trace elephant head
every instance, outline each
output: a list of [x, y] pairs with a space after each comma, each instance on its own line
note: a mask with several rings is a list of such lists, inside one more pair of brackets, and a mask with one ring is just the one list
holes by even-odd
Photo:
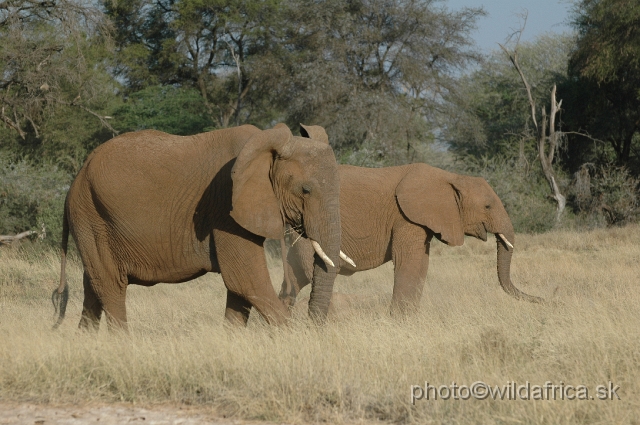
[[[279, 239], [283, 237], [284, 227], [287, 223], [311, 241], [321, 261], [316, 266], [314, 283], [309, 309], [311, 315], [322, 320], [327, 314], [336, 273], [340, 249], [339, 179], [336, 160], [330, 145], [305, 138], [293, 136], [286, 125], [278, 124], [274, 128], [255, 135], [247, 143], [238, 157], [232, 171], [233, 186], [231, 215], [237, 223], [251, 232], [266, 238]], [[321, 127], [317, 127], [322, 133], [326, 134]]]
[[510, 278], [510, 265], [515, 243], [515, 233], [510, 219], [499, 197], [483, 178], [459, 175], [423, 164], [414, 164], [412, 170], [401, 180], [396, 189], [396, 197], [401, 210], [408, 219], [430, 229], [439, 240], [449, 245], [458, 246], [464, 244], [464, 235], [472, 236], [487, 241], [487, 232], [496, 234], [497, 250], [497, 272], [499, 281], [504, 291], [513, 297], [531, 302], [542, 302], [544, 299], [526, 294], [514, 286]]

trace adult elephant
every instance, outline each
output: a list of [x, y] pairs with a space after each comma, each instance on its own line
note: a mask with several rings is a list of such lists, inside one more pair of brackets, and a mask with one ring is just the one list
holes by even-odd
[[[338, 273], [347, 276], [359, 271], [375, 268], [389, 261], [394, 262], [394, 285], [391, 306], [392, 313], [416, 307], [420, 300], [428, 269], [430, 240], [434, 237], [448, 245], [457, 246], [464, 244], [464, 234], [486, 241], [488, 232], [496, 234], [497, 246], [497, 272], [499, 281], [505, 292], [514, 297], [532, 302], [541, 302], [541, 298], [525, 294], [514, 286], [510, 278], [510, 267], [515, 241], [512, 223], [498, 196], [484, 179], [451, 173], [422, 163], [408, 165], [374, 169], [343, 165], [338, 167], [340, 179], [340, 209], [342, 228], [342, 249], [353, 261], [343, 258], [338, 265]], [[310, 244], [303, 239], [296, 241], [294, 237], [287, 245], [291, 246], [285, 256], [285, 276], [279, 297], [292, 307], [299, 290], [313, 281], [314, 252]], [[329, 143], [326, 135], [303, 131], [303, 135]]]
[[57, 327], [64, 317], [68, 290], [65, 277], [66, 255], [69, 231], [76, 242], [84, 269], [84, 300], [80, 326], [98, 328], [103, 310], [111, 327], [127, 328], [125, 300], [128, 283], [150, 286], [160, 282], [175, 283], [191, 280], [208, 272], [220, 272], [227, 290], [225, 317], [233, 323], [246, 324], [252, 306], [270, 323], [279, 324], [289, 317], [289, 311], [278, 298], [269, 278], [263, 247], [264, 238], [281, 238], [285, 223], [299, 228], [313, 243], [325, 262], [313, 271], [316, 285], [310, 311], [322, 317], [328, 309], [340, 246], [339, 185], [335, 156], [328, 145], [293, 136], [286, 125], [280, 124], [272, 129], [264, 131], [249, 125], [184, 137], [151, 130], [123, 134], [101, 145], [90, 154], [70, 187], [65, 204], [63, 232], [61, 283], [53, 295], [61, 304]]

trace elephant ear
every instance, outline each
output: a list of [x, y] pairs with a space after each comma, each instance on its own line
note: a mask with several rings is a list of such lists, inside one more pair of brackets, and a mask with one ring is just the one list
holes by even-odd
[[402, 180], [396, 188], [396, 197], [399, 205], [406, 217], [411, 221], [426, 227], [440, 235], [439, 239], [451, 246], [461, 246], [464, 242], [464, 234], [458, 202], [459, 196], [449, 177], [450, 173], [424, 164], [417, 164]]
[[280, 239], [283, 233], [283, 223], [279, 201], [275, 195], [271, 181], [270, 173], [275, 158], [281, 156], [287, 156], [293, 148], [292, 133], [286, 125], [278, 124], [272, 129], [263, 131], [251, 137], [247, 142], [238, 156], [231, 172], [233, 187], [231, 216], [239, 225], [253, 233], [267, 238]]
[[316, 125], [308, 126], [300, 124], [300, 130], [301, 136], [307, 138], [324, 143], [329, 145], [329, 141], [328, 136], [324, 128]]

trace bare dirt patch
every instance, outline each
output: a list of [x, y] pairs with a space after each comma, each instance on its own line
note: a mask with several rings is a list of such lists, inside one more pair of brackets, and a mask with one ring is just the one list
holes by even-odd
[[76, 425], [95, 424], [108, 425], [115, 424], [184, 425], [199, 424], [222, 425], [249, 425], [266, 424], [266, 422], [251, 422], [235, 419], [219, 418], [213, 410], [200, 406], [196, 407], [188, 406], [166, 405], [141, 406], [125, 403], [105, 404], [69, 405], [51, 405], [20, 403], [0, 403], [0, 424], [40, 425], [55, 424]]

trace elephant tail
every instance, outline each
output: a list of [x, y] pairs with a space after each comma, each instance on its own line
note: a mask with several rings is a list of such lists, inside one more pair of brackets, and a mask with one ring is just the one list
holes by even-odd
[[53, 327], [54, 330], [58, 328], [64, 319], [69, 296], [69, 289], [66, 280], [66, 259], [68, 247], [69, 230], [68, 213], [67, 203], [65, 201], [65, 205], [63, 217], [63, 223], [61, 249], [61, 269], [60, 282], [58, 288], [54, 290], [51, 297], [54, 308], [54, 312], [59, 314], [58, 318]]

